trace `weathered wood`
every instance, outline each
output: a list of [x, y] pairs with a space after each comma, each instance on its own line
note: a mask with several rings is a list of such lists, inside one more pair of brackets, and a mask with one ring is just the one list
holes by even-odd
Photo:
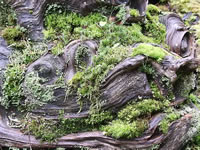
[[[62, 147], [69, 148], [75, 146], [83, 146], [92, 148], [103, 149], [130, 149], [134, 150], [139, 149], [146, 149], [151, 147], [157, 144], [161, 145], [160, 149], [165, 150], [176, 150], [181, 149], [185, 142], [189, 140], [193, 136], [195, 135], [197, 130], [199, 126], [192, 126], [197, 124], [200, 122], [195, 118], [195, 114], [188, 114], [182, 117], [181, 119], [174, 122], [170, 126], [168, 134], [165, 135], [161, 134], [156, 135], [156, 130], [160, 121], [162, 120], [163, 114], [157, 115], [151, 119], [149, 128], [142, 137], [130, 140], [117, 140], [106, 136], [101, 132], [87, 132], [67, 135], [63, 137], [58, 139], [56, 143], [41, 143], [41, 141], [36, 139], [30, 135], [25, 135], [17, 129], [10, 128], [6, 123], [7, 118], [4, 110], [0, 107], [0, 146], [10, 146], [22, 148], [28, 147], [37, 148], [51, 148]], [[197, 113], [196, 117], [200, 115]]]

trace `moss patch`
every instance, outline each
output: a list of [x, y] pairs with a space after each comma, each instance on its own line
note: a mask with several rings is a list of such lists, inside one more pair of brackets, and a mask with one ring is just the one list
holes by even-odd
[[1, 99], [1, 105], [2, 105], [6, 108], [8, 108], [12, 106], [18, 107], [20, 104], [20, 103], [24, 98], [22, 83], [24, 79], [26, 67], [31, 63], [37, 59], [44, 53], [43, 48], [44, 50], [44, 46], [41, 45], [35, 46], [28, 42], [26, 44], [27, 46], [28, 47], [21, 52], [19, 51], [14, 52], [10, 59], [11, 62], [10, 63], [7, 68], [5, 72], [5, 77], [4, 82], [2, 86], [3, 91], [2, 92], [3, 97]]
[[156, 61], [160, 61], [163, 60], [165, 56], [169, 55], [169, 53], [163, 49], [159, 47], [154, 46], [149, 44], [140, 44], [140, 45], [133, 49], [132, 57], [133, 56], [140, 55], [144, 55], [152, 58], [158, 60]]
[[52, 142], [56, 140], [56, 138], [63, 136], [67, 134], [81, 132], [96, 130], [98, 130], [99, 129], [101, 125], [103, 125], [107, 123], [113, 119], [113, 115], [109, 112], [100, 112], [92, 114], [88, 117], [86, 118], [66, 119], [63, 118], [63, 112], [61, 112], [58, 121], [48, 120], [46, 120], [42, 118], [30, 119], [32, 118], [28, 117], [24, 120], [24, 130], [23, 128], [24, 133], [31, 134], [35, 135], [35, 136], [43, 141], [45, 141]]
[[148, 120], [147, 118], [151, 117], [151, 115], [164, 109], [167, 107], [168, 107], [168, 103], [165, 103], [161, 102], [151, 99], [146, 99], [138, 102], [134, 102], [124, 108], [120, 111], [118, 113], [118, 118], [110, 123], [111, 124], [102, 127], [101, 129], [103, 132], [104, 130], [106, 135], [111, 136], [118, 139], [121, 138], [131, 139], [137, 137], [141, 136], [144, 131], [148, 128]]
[[165, 117], [165, 119], [164, 119], [159, 123], [159, 127], [160, 131], [162, 131], [165, 135], [168, 131], [169, 127], [172, 122], [180, 118], [181, 117], [180, 114], [173, 109], [169, 109], [168, 108], [167, 113]]

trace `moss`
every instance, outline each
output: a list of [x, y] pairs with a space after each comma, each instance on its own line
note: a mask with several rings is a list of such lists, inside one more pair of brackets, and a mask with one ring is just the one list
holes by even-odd
[[152, 37], [156, 43], [161, 43], [165, 45], [164, 42], [165, 42], [166, 32], [166, 28], [163, 24], [159, 23], [159, 16], [160, 12], [161, 12], [159, 8], [153, 5], [148, 5], [147, 11], [146, 14], [146, 20], [144, 28], [145, 32], [145, 33], [148, 37]]
[[55, 44], [55, 46], [53, 46], [51, 50], [52, 54], [57, 56], [63, 53], [63, 51], [64, 47], [63, 42], [58, 42], [58, 40]]
[[21, 39], [22, 39], [24, 33], [23, 32], [19, 26], [14, 26], [16, 27], [8, 27], [3, 30], [2, 33], [3, 38], [7, 40], [8, 44], [12, 44], [20, 40]]
[[4, 83], [2, 87], [3, 91], [2, 94], [3, 96], [1, 100], [1, 105], [5, 107], [5, 108], [9, 108], [11, 105], [14, 106], [19, 106], [20, 102], [23, 98], [22, 87], [22, 83], [25, 71], [25, 66], [22, 65], [18, 63], [13, 63], [9, 65], [6, 71], [5, 72], [5, 78]]
[[162, 110], [169, 105], [164, 104], [166, 103], [161, 102], [151, 99], [145, 99], [141, 101], [136, 103], [133, 102], [132, 104], [127, 106], [123, 109], [120, 111], [119, 111], [118, 115], [119, 119], [124, 120], [130, 122], [138, 118], [140, 118], [146, 116], [151, 116], [151, 114]]
[[16, 24], [16, 15], [15, 13], [7, 3], [7, 0], [1, 0], [0, 5], [0, 17], [1, 15], [0, 20], [0, 27], [12, 26]]
[[99, 98], [100, 94], [99, 91], [100, 85], [104, 78], [107, 74], [109, 70], [111, 70], [114, 66], [127, 57], [129, 56], [128, 51], [126, 47], [120, 46], [118, 47], [112, 48], [106, 47], [108, 48], [100, 48], [99, 51], [99, 55], [94, 57], [93, 60], [93, 66], [87, 68], [87, 69], [80, 73], [81, 72], [76, 73], [76, 74], [70, 82], [70, 90], [68, 91], [73, 91], [78, 94], [79, 103], [82, 105], [82, 102], [83, 104], [85, 100], [91, 101], [92, 106], [99, 108], [100, 99]]
[[105, 131], [105, 133], [108, 137], [109, 136], [113, 137], [117, 139], [125, 138], [126, 139], [130, 139], [141, 136], [142, 133], [147, 129], [148, 125], [147, 126], [148, 122], [144, 120], [132, 121], [134, 122], [130, 123], [124, 122], [120, 120], [116, 120], [114, 121], [109, 125], [102, 128], [103, 131]]
[[82, 71], [86, 69], [87, 67], [87, 58], [88, 60], [91, 55], [89, 51], [88, 52], [88, 47], [83, 45], [80, 45], [77, 50], [75, 56], [75, 61], [76, 71]]
[[164, 119], [159, 123], [159, 129], [162, 133], [166, 134], [167, 133], [171, 123], [176, 120], [180, 118], [181, 117], [180, 114], [173, 109], [169, 109], [169, 110], [166, 115]]
[[49, 103], [47, 102], [53, 101], [53, 91], [54, 87], [50, 85], [45, 85], [47, 86], [41, 85], [41, 82], [45, 82], [44, 79], [40, 78], [38, 74], [33, 72], [28, 74], [24, 82], [25, 87], [23, 89], [23, 94], [26, 98], [25, 102], [23, 103], [22, 103], [21, 107], [25, 107], [26, 110], [32, 110], [38, 108], [40, 106], [44, 106], [42, 105]]
[[159, 100], [164, 101], [166, 99], [161, 93], [157, 85], [153, 82], [151, 82], [150, 85], [152, 92], [154, 98]]
[[175, 8], [176, 10], [177, 11], [183, 13], [191, 12], [191, 9], [193, 13], [197, 13], [200, 14], [200, 9], [199, 11], [200, 4], [198, 0], [179, 0], [173, 1], [175, 0], [170, 0], [170, 2], [171, 6]]
[[147, 12], [151, 14], [153, 16], [159, 15], [161, 12], [161, 11], [157, 6], [150, 4], [149, 6], [148, 4], [147, 11]]
[[195, 89], [196, 82], [195, 84], [196, 77], [195, 73], [190, 73], [188, 74], [182, 73], [179, 74], [179, 79], [176, 81], [174, 89], [175, 91], [175, 95], [177, 96], [188, 97], [191, 91]]
[[140, 16], [139, 11], [135, 9], [130, 9], [130, 14], [132, 17], [136, 17]]
[[10, 58], [10, 63], [7, 68], [5, 72], [5, 78], [2, 87], [3, 90], [2, 93], [3, 96], [1, 100], [1, 105], [2, 105], [7, 108], [14, 106], [18, 107], [20, 104], [20, 103], [24, 98], [22, 86], [22, 83], [24, 79], [26, 67], [29, 63], [31, 63], [40, 57], [44, 52], [44, 47], [42, 46], [31, 45], [28, 41], [26, 44], [27, 46], [28, 47], [21, 52], [19, 51], [14, 52], [13, 54]]
[[159, 47], [154, 46], [149, 44], [140, 44], [140, 45], [133, 49], [133, 51], [132, 56], [141, 55], [145, 55], [154, 59], [158, 61], [162, 61], [164, 58], [164, 57], [168, 55], [169, 53], [163, 49]]
[[127, 12], [125, 5], [119, 5], [121, 6], [117, 6], [119, 7], [119, 11], [117, 12], [116, 16], [118, 19], [118, 20], [123, 22], [123, 24], [126, 20], [126, 16]]
[[151, 118], [151, 116], [155, 113], [165, 109], [168, 107], [168, 103], [165, 103], [161, 102], [151, 99], [147, 99], [137, 102], [133, 102], [118, 112], [117, 119], [113, 121], [108, 125], [102, 127], [101, 130], [105, 132], [106, 135], [111, 136], [118, 139], [121, 138], [127, 139], [131, 139], [137, 137], [139, 137], [148, 127], [148, 122], [146, 118]]
[[59, 117], [58, 120], [59, 121], [47, 120], [43, 118], [38, 118], [32, 119], [29, 117], [24, 120], [23, 123], [24, 128], [23, 131], [25, 133], [31, 134], [35, 136], [43, 141], [45, 141], [52, 142], [56, 140], [56, 138], [63, 136], [67, 134], [81, 132], [87, 131], [91, 131], [99, 129], [101, 125], [103, 125], [112, 120], [113, 118], [112, 114], [109, 112], [100, 112], [92, 114], [89, 117], [85, 118], [65, 119], [63, 117], [63, 112], [61, 112]]

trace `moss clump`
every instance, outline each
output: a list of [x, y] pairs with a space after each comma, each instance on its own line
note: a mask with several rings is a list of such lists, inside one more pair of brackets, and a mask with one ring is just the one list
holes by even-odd
[[3, 38], [7, 40], [8, 44], [12, 44], [20, 40], [20, 38], [21, 40], [23, 36], [23, 32], [22, 29], [18, 26], [14, 26], [16, 27], [8, 27], [3, 30], [2, 33]]
[[148, 122], [146, 118], [151, 117], [152, 114], [166, 108], [169, 105], [166, 103], [161, 102], [151, 99], [145, 99], [145, 100], [138, 102], [134, 102], [127, 106], [125, 108], [118, 112], [118, 115], [117, 120], [112, 121], [110, 124], [102, 127], [101, 130], [106, 132], [106, 135], [111, 136], [118, 139], [121, 138], [131, 139], [132, 138], [139, 137], [148, 127]]
[[119, 46], [120, 47], [115, 47], [111, 48], [107, 47], [108, 48], [100, 48], [99, 51], [99, 55], [94, 57], [93, 60], [93, 66], [89, 67], [81, 72], [77, 72], [76, 74], [70, 82], [69, 84], [70, 88], [69, 91], [77, 93], [80, 105], [82, 105], [86, 99], [90, 101], [92, 105], [91, 107], [96, 106], [94, 107], [99, 108], [100, 104], [100, 97], [99, 99], [100, 94], [99, 90], [100, 86], [101, 83], [107, 74], [109, 70], [110, 70], [117, 64], [124, 59], [129, 56], [127, 47]]
[[142, 120], [134, 121], [130, 123], [121, 121], [122, 120], [117, 120], [113, 121], [110, 125], [104, 127], [102, 130], [106, 132], [105, 134], [108, 136], [111, 136], [117, 139], [125, 138], [126, 139], [130, 139], [141, 136], [142, 133], [146, 130], [148, 126], [148, 122], [144, 120]]
[[156, 43], [163, 43], [163, 45], [165, 40], [166, 34], [166, 28], [163, 24], [159, 23], [159, 16], [160, 12], [161, 12], [159, 8], [154, 5], [148, 5], [147, 11], [146, 14], [146, 20], [144, 28], [145, 33], [148, 37], [152, 37]]
[[43, 141], [53, 142], [57, 138], [63, 136], [67, 134], [80, 132], [96, 130], [100, 128], [100, 126], [105, 124], [112, 120], [113, 118], [112, 114], [109, 112], [101, 112], [92, 114], [88, 117], [86, 118], [66, 119], [63, 118], [63, 113], [62, 111], [60, 115], [58, 121], [48, 120], [46, 120], [42, 118], [30, 119], [32, 118], [27, 118], [27, 120], [24, 120], [24, 127], [23, 131], [26, 133], [32, 134]]
[[51, 51], [53, 55], [57, 56], [63, 53], [64, 46], [63, 42], [55, 41], [53, 42], [55, 42], [55, 46], [52, 47]]
[[91, 55], [89, 51], [87, 46], [81, 45], [80, 45], [77, 50], [75, 55], [75, 59], [76, 71], [82, 71], [86, 69], [87, 67], [87, 61]]
[[140, 44], [140, 45], [133, 49], [132, 57], [133, 56], [140, 55], [144, 55], [152, 58], [158, 60], [156, 61], [160, 61], [164, 59], [164, 57], [168, 55], [169, 53], [163, 49], [159, 47], [154, 46], [149, 44]]
[[0, 99], [1, 105], [5, 107], [5, 108], [9, 108], [11, 105], [15, 106], [19, 106], [20, 102], [23, 98], [22, 87], [22, 83], [25, 72], [25, 66], [22, 65], [18, 63], [13, 63], [9, 65], [6, 71], [5, 72], [5, 79], [4, 83], [2, 87], [3, 91], [2, 92], [3, 97]]
[[1, 15], [0, 20], [0, 27], [12, 26], [16, 24], [16, 15], [15, 13], [7, 3], [7, 0], [1, 0], [0, 3], [0, 17]]
[[139, 11], [135, 9], [130, 9], [130, 14], [132, 17], [136, 17], [140, 16]]
[[45, 80], [44, 79], [39, 77], [38, 73], [35, 73], [33, 72], [28, 74], [24, 82], [25, 87], [23, 89], [23, 94], [26, 98], [25, 102], [23, 103], [21, 107], [25, 107], [27, 110], [31, 110], [35, 109], [40, 106], [42, 106], [47, 103], [51, 101], [53, 101], [53, 92], [54, 86], [48, 85], [45, 86], [40, 84], [43, 82], [45, 82]]
[[197, 13], [200, 14], [200, 10], [199, 9], [200, 5], [199, 0], [179, 0], [173, 1], [175, 0], [170, 0], [170, 2], [171, 6], [175, 8], [176, 10], [177, 11], [183, 13], [191, 12], [191, 9], [193, 13]]
[[151, 115], [152, 113], [160, 111], [169, 105], [166, 103], [165, 103], [151, 99], [145, 99], [140, 102], [136, 103], [132, 103], [131, 105], [126, 106], [126, 108], [125, 108], [118, 113], [118, 115], [119, 119], [127, 121], [132, 121], [143, 116]]
[[162, 133], [166, 134], [168, 131], [170, 124], [174, 121], [180, 118], [181, 117], [180, 114], [173, 109], [169, 109], [165, 117], [159, 124], [159, 129]]
[[44, 46], [33, 46], [28, 42], [26, 43], [27, 47], [27, 48], [20, 52], [21, 51], [18, 51], [14, 52], [10, 59], [11, 62], [10, 63], [7, 68], [5, 72], [5, 78], [2, 87], [2, 93], [3, 97], [1, 99], [1, 105], [2, 105], [6, 108], [8, 108], [12, 106], [14, 106], [18, 107], [20, 104], [20, 103], [24, 98], [22, 83], [24, 79], [25, 73], [26, 68], [29, 63], [31, 63], [40, 57], [44, 52], [45, 51], [41, 51], [44, 49]]

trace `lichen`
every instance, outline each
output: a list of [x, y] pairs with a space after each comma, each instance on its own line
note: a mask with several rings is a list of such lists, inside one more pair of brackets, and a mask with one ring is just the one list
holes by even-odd
[[195, 73], [192, 72], [192, 73], [187, 74], [183, 73], [185, 74], [181, 73], [179, 76], [179, 79], [177, 80], [174, 88], [175, 90], [175, 95], [177, 96], [188, 97], [190, 93], [190, 91], [191, 93], [193, 89], [194, 90], [196, 86], [196, 77]]

